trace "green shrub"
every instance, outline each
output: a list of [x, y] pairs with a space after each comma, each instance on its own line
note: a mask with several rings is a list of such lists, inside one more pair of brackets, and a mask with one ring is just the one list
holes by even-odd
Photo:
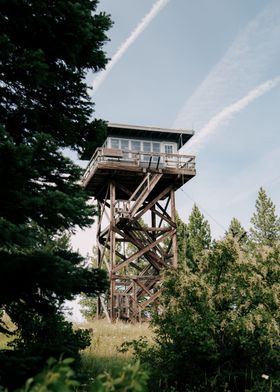
[[140, 363], [136, 362], [135, 364], [128, 364], [114, 377], [108, 373], [103, 374], [98, 376], [92, 387], [92, 392], [111, 392], [115, 391], [124, 392], [143, 392], [147, 391], [147, 386], [148, 374], [140, 368]]
[[[57, 360], [53, 358], [50, 358], [45, 369], [33, 378], [28, 379], [23, 388], [17, 390], [17, 392], [63, 392], [80, 391], [84, 390], [83, 386], [77, 381], [74, 371], [71, 367], [75, 359], [69, 358]], [[92, 384], [88, 383], [86, 386], [86, 390], [94, 392], [147, 392], [147, 384], [148, 374], [140, 368], [139, 362], [127, 365], [114, 376], [108, 373], [100, 374]], [[8, 390], [0, 386], [0, 392], [8, 392]]]
[[256, 255], [245, 254], [234, 239], [228, 239], [217, 243], [199, 262], [195, 272], [188, 269], [171, 272], [165, 281], [163, 294], [161, 298], [162, 313], [155, 316], [153, 321], [156, 344], [151, 347], [144, 340], [136, 341], [130, 343], [140, 360], [151, 370], [150, 391], [169, 391], [173, 389], [180, 391], [250, 392], [263, 391], [280, 391], [280, 317], [279, 313], [280, 297], [280, 252], [278, 248], [260, 249]]

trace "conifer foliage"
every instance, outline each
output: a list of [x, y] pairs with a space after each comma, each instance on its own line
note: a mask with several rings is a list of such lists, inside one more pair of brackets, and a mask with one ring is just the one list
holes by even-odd
[[187, 236], [186, 257], [190, 262], [194, 267], [199, 259], [199, 258], [203, 251], [209, 249], [211, 242], [211, 233], [210, 226], [208, 222], [203, 215], [196, 204], [193, 207], [193, 208], [189, 217], [189, 221], [187, 225]]
[[250, 231], [251, 237], [254, 243], [271, 246], [276, 242], [280, 240], [280, 219], [277, 215], [275, 206], [271, 199], [268, 196], [263, 188], [260, 188], [256, 202], [255, 207], [255, 211], [252, 217], [251, 222], [253, 226]]
[[[92, 223], [95, 210], [88, 204], [89, 196], [78, 184], [82, 171], [71, 160], [63, 156], [62, 149], [69, 148], [85, 154], [104, 138], [106, 127], [102, 120], [92, 120], [93, 107], [84, 78], [89, 69], [98, 70], [104, 67], [107, 60], [101, 46], [107, 41], [106, 32], [111, 25], [110, 17], [103, 13], [96, 14], [97, 0], [2, 0], [1, 4], [0, 23], [0, 201], [0, 307], [6, 311], [17, 328], [15, 339], [10, 343], [13, 350], [1, 350], [0, 355], [0, 384], [17, 386], [29, 375], [38, 370], [49, 356], [59, 357], [62, 353], [77, 359], [79, 349], [86, 346], [88, 339], [84, 332], [73, 332], [70, 324], [63, 320], [61, 309], [63, 301], [82, 291], [89, 294], [98, 294], [106, 288], [106, 276], [102, 271], [88, 270], [81, 267], [82, 258], [67, 246], [62, 246], [57, 241], [65, 231], [74, 231], [76, 227], [86, 227]], [[2, 322], [0, 329], [9, 335], [10, 331]]]
[[181, 391], [220, 392], [224, 391], [241, 392], [278, 391], [280, 387], [280, 378], [279, 374], [280, 358], [279, 330], [280, 326], [279, 314], [280, 292], [279, 284], [280, 258], [279, 249], [273, 248], [265, 252], [261, 251], [254, 255], [246, 254], [234, 238], [226, 238], [225, 240], [216, 242], [209, 251], [202, 257], [195, 271], [188, 268], [184, 270], [171, 271], [164, 284], [164, 290], [161, 298], [162, 312], [154, 317], [153, 323], [156, 336], [155, 344], [150, 346], [144, 341], [133, 342], [133, 348], [151, 372], [150, 391]]
[[256, 212], [252, 219], [253, 226], [251, 232], [255, 242], [251, 244], [244, 229], [236, 218], [232, 220], [224, 239], [213, 241], [210, 247], [209, 230], [201, 229], [203, 221], [201, 214], [195, 206], [187, 226], [177, 217], [179, 255], [183, 245], [189, 245], [181, 235], [188, 228], [189, 238], [193, 239], [191, 256], [195, 263], [191, 263], [187, 257], [180, 261], [184, 267], [167, 272], [163, 287], [160, 313], [154, 316], [153, 323], [156, 341], [152, 345], [143, 339], [128, 343], [123, 347], [132, 347], [138, 356], [151, 372], [150, 391], [230, 392], [260, 392], [280, 390], [280, 344], [279, 340], [280, 322], [279, 312], [280, 300], [280, 250], [278, 221], [274, 205], [261, 188], [256, 205]]

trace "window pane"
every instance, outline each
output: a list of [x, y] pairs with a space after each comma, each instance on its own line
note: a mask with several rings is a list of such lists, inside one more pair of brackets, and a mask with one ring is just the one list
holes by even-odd
[[149, 142], [143, 142], [143, 151], [146, 152], [150, 152], [151, 150], [151, 143]]
[[168, 154], [173, 154], [173, 145], [165, 145], [165, 153]]
[[121, 142], [121, 149], [126, 150], [130, 149], [129, 148], [129, 141], [127, 140], [122, 139], [120, 140]]
[[[160, 143], [156, 142], [153, 142], [152, 145], [152, 151], [158, 154], [159, 152], [160, 154]], [[152, 160], [154, 161], [152, 162], [159, 162], [159, 156], [155, 155], [157, 156], [153, 156]]]
[[156, 142], [152, 143], [152, 151], [158, 153], [160, 153], [160, 143], [154, 143]]
[[[149, 142], [143, 142], [143, 151], [148, 153], [151, 152], [151, 143]], [[145, 161], [148, 161], [150, 158], [150, 154], [146, 155], [143, 156]]]
[[131, 147], [132, 151], [140, 151], [141, 149], [141, 143], [140, 141], [136, 141], [132, 140], [131, 143]]
[[112, 137], [111, 142], [111, 148], [114, 148], [119, 149], [119, 139], [113, 139]]

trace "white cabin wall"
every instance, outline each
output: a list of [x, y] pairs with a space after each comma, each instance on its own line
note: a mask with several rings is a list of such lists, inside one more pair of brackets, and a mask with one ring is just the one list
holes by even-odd
[[[139, 151], [144, 151], [143, 143], [145, 142], [156, 143], [160, 143], [160, 153], [163, 153], [162, 154], [166, 153], [166, 147], [164, 146], [168, 145], [172, 146], [173, 150], [173, 153], [177, 154], [178, 150], [178, 144], [174, 142], [146, 139], [130, 138], [112, 137], [108, 137], [105, 143], [105, 145], [109, 148], [118, 148], [122, 149], [121, 144], [127, 144], [126, 142], [128, 141], [128, 150], [132, 150], [131, 142], [133, 141], [142, 143], [141, 144], [141, 150]], [[119, 147], [116, 147], [116, 143], [115, 140], [119, 140]], [[125, 141], [123, 142], [125, 143], [121, 143], [121, 140]]]

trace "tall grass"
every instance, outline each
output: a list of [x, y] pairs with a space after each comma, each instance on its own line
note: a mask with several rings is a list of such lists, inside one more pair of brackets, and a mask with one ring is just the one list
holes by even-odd
[[[13, 336], [10, 337], [2, 333], [0, 333], [0, 349], [5, 349], [9, 348], [8, 346], [8, 342], [12, 340], [15, 337]], [[1, 317], [1, 321], [4, 322], [7, 327], [8, 330], [13, 331], [16, 329], [14, 325], [12, 323], [9, 317], [5, 314]]]
[[128, 324], [130, 323], [116, 322], [111, 324], [104, 320], [98, 320], [80, 325], [80, 327], [92, 329], [92, 344], [82, 353], [82, 371], [89, 379], [94, 377], [98, 374], [105, 372], [109, 372], [113, 374], [126, 364], [133, 361], [132, 352], [120, 353], [118, 350], [122, 343], [144, 336], [151, 340], [153, 339], [153, 335], [148, 323]]
[[[133, 362], [133, 357], [131, 352], [122, 353], [117, 350], [124, 342], [139, 338], [141, 336], [147, 337], [148, 340], [153, 341], [153, 334], [149, 326], [149, 323], [143, 323], [131, 324], [118, 321], [114, 323], [110, 323], [105, 320], [94, 320], [94, 321], [81, 324], [75, 326], [76, 328], [89, 329], [91, 334], [91, 344], [87, 349], [82, 352], [81, 375], [87, 385], [101, 373], [107, 372], [113, 375], [127, 364]], [[4, 349], [8, 348], [7, 343], [15, 337], [10, 338], [0, 333], [0, 349]], [[9, 325], [9, 329], [13, 326], [10, 320], [5, 315], [4, 318], [5, 322]]]

